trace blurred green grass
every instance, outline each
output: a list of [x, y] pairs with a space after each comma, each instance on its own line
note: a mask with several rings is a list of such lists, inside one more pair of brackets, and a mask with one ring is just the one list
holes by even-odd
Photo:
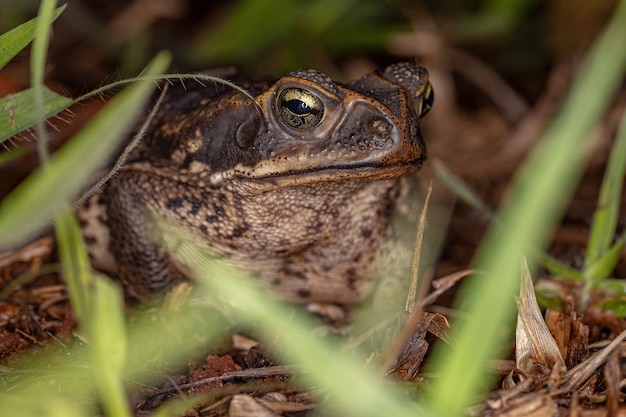
[[[352, 59], [375, 59], [380, 66], [390, 61], [390, 52], [397, 36], [422, 31], [436, 36], [450, 48], [459, 47], [485, 57], [499, 70], [517, 78], [516, 83], [529, 84], [537, 80], [524, 80], [530, 72], [534, 77], [553, 63], [550, 49], [561, 47], [546, 41], [550, 35], [550, 6], [530, 0], [507, 2], [480, 1], [468, 2], [454, 0], [414, 2], [375, 0], [349, 0], [345, 1], [319, 0], [304, 2], [289, 0], [261, 0], [219, 1], [203, 4], [181, 1], [182, 8], [176, 12], [166, 13], [147, 27], [141, 27], [130, 35], [115, 32], [111, 22], [131, 10], [128, 2], [119, 0], [103, 3], [76, 0], [69, 3], [67, 12], [61, 15], [59, 36], [67, 37], [65, 49], [51, 54], [59, 59], [57, 74], [71, 84], [80, 73], [81, 63], [73, 67], [62, 61], [69, 48], [77, 47], [80, 54], [72, 53], [72, 59], [90, 62], [95, 59], [105, 68], [102, 78], [119, 71], [126, 78], [139, 72], [156, 52], [165, 49], [173, 52], [173, 68], [179, 71], [199, 70], [227, 65], [236, 65], [247, 77], [279, 76], [298, 67], [316, 68], [339, 76], [341, 64]], [[37, 1], [5, 0], [0, 20], [0, 30], [14, 27], [36, 11]], [[103, 79], [84, 72], [81, 82], [101, 83]], [[96, 75], [104, 69], [91, 67]], [[98, 85], [88, 84], [92, 89]]]

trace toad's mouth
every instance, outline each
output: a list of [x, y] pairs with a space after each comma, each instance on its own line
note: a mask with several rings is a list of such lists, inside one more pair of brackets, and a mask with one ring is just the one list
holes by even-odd
[[[415, 161], [405, 162], [399, 162], [395, 164], [369, 163], [364, 163], [344, 165], [334, 165], [320, 166], [307, 169], [293, 170], [277, 173], [273, 175], [265, 175], [257, 179], [270, 180], [275, 179], [297, 181], [300, 179], [304, 182], [330, 181], [337, 181], [361, 178], [365, 178], [375, 180], [384, 180], [393, 179], [418, 170], [426, 158], [425, 157]], [[249, 177], [251, 180], [255, 177]]]
[[345, 181], [361, 179], [376, 181], [392, 180], [407, 174], [418, 171], [427, 157], [426, 152], [420, 152], [419, 157], [414, 159], [392, 162], [378, 162], [372, 161], [328, 164], [296, 169], [272, 170], [264, 169], [260, 170], [239, 166], [222, 173], [220, 180], [237, 180], [245, 182], [254, 190], [263, 191], [268, 187], [273, 189], [318, 183]]

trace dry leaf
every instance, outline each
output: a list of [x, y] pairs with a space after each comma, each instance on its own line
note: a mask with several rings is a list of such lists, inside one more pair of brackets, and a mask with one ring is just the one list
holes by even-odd
[[519, 297], [517, 301], [518, 309], [518, 315], [516, 331], [516, 367], [507, 377], [503, 385], [507, 388], [515, 387], [517, 378], [530, 378], [538, 382], [551, 374], [557, 376], [565, 372], [565, 363], [558, 346], [547, 327], [536, 300], [534, 289], [527, 263], [524, 261], [522, 265], [522, 273]]
[[228, 415], [230, 417], [280, 417], [280, 415], [274, 412], [254, 399], [253, 397], [243, 394], [234, 395], [230, 404]]

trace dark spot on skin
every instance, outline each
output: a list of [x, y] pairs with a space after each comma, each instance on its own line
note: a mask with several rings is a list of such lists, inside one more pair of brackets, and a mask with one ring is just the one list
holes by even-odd
[[196, 215], [199, 211], [204, 205], [203, 201], [194, 197], [193, 197], [188, 200], [191, 202], [192, 206], [190, 212], [191, 215]]
[[356, 291], [357, 291], [356, 283], [359, 281], [354, 277], [350, 277], [348, 280], [348, 286], [351, 290]]
[[361, 232], [362, 237], [366, 239], [370, 239], [372, 235], [372, 231], [369, 229], [362, 229]]
[[199, 229], [202, 233], [206, 234], [208, 230], [208, 228], [204, 225], [200, 225]]
[[303, 272], [299, 271], [293, 271], [292, 274], [293, 277], [296, 278], [304, 280], [306, 279], [306, 277]]
[[271, 285], [277, 287], [275, 286], [280, 286], [282, 283], [283, 282], [279, 279], [278, 278], [274, 279], [271, 283]]
[[189, 168], [190, 164], [194, 161], [194, 154], [190, 154], [188, 153], [185, 158], [181, 166], [181, 168], [185, 169]]
[[91, 236], [84, 236], [84, 242], [88, 245], [92, 245], [97, 243], [97, 239], [95, 237]]
[[299, 291], [298, 289], [297, 295], [301, 298], [310, 298], [311, 296], [311, 292], [308, 290], [304, 289], [300, 289]]
[[353, 261], [353, 262], [357, 263], [361, 260], [362, 256], [362, 253], [360, 252], [355, 255], [357, 256], [354, 256]]
[[217, 216], [224, 217], [225, 215], [225, 211], [222, 206], [215, 205], [214, 210]]
[[220, 220], [218, 216], [212, 215], [207, 215], [205, 218], [206, 222], [210, 223], [214, 223], [219, 221]]
[[209, 199], [211, 197], [211, 193], [209, 191], [203, 190], [200, 194], [201, 198], [205, 201]]
[[303, 280], [307, 279], [306, 278], [303, 272], [298, 270], [291, 270], [290, 268], [290, 264], [288, 263], [280, 269], [281, 274], [290, 278], [295, 278]]
[[244, 236], [245, 233], [247, 232], [248, 228], [244, 226], [238, 226], [234, 228], [234, 229], [231, 236], [234, 238], [238, 238]]
[[312, 229], [312, 233], [319, 234], [321, 234], [323, 226], [323, 223], [319, 221], [313, 225], [310, 226], [310, 229]]
[[176, 197], [174, 198], [168, 199], [166, 203], [166, 208], [170, 209], [171, 210], [176, 209], [182, 207], [183, 202], [182, 198], [178, 197]]
[[356, 274], [356, 270], [353, 268], [348, 268], [346, 272], [349, 278], [349, 279], [353, 279], [353, 276], [354, 278]]
[[91, 200], [87, 200], [83, 203], [83, 207], [86, 209], [89, 209], [91, 206]]
[[224, 202], [228, 201], [227, 200], [227, 197], [224, 193], [220, 193], [218, 196], [219, 201]]
[[85, 220], [81, 219], [79, 219], [79, 226], [84, 229], [88, 224], [89, 223]]
[[388, 201], [385, 207], [384, 217], [389, 217], [393, 211], [394, 206], [392, 201]]

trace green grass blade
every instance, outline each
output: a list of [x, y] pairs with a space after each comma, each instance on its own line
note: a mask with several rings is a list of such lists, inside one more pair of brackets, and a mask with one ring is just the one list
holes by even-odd
[[620, 240], [606, 250], [597, 260], [584, 269], [585, 277], [589, 283], [595, 286], [600, 282], [608, 278], [619, 262], [622, 255], [623, 249], [625, 244], [624, 240]]
[[[9, 61], [29, 44], [33, 39], [35, 35], [35, 28], [40, 18], [38, 17], [24, 23], [17, 27], [5, 33], [0, 36], [0, 69], [4, 67]], [[53, 21], [62, 13], [66, 6], [64, 5], [55, 9], [52, 18]]]
[[476, 268], [485, 272], [465, 284], [457, 296], [465, 302], [461, 307], [470, 319], [455, 321], [451, 335], [457, 342], [449, 356], [439, 349], [434, 352], [433, 360], [442, 377], [435, 381], [429, 405], [438, 415], [455, 416], [462, 415], [469, 404], [477, 399], [478, 390], [487, 380], [487, 359], [502, 355], [506, 342], [504, 338], [512, 335], [515, 315], [513, 297], [519, 287], [519, 260], [528, 247], [543, 247], [581, 173], [584, 142], [604, 112], [623, 78], [626, 61], [624, 42], [626, 38], [626, 1], [622, 0], [615, 11], [610, 22], [594, 46], [556, 117], [544, 135], [538, 147], [530, 156], [515, 182], [510, 194], [501, 211], [501, 226], [489, 230], [475, 260]]
[[598, 307], [604, 310], [611, 311], [618, 319], [622, 319], [626, 318], [626, 298], [622, 297], [623, 298], [614, 298], [608, 299], [598, 303]]
[[69, 206], [55, 216], [57, 239], [64, 276], [71, 302], [83, 334], [87, 336], [89, 345], [92, 382], [100, 394], [103, 405], [109, 415], [122, 416], [130, 416], [130, 411], [127, 403], [123, 376], [126, 369], [127, 341], [124, 314], [124, 304], [120, 288], [107, 280], [93, 276], [85, 247], [75, 215]]
[[[35, 125], [38, 120], [34, 103], [34, 91], [33, 88], [10, 94], [0, 99], [0, 143], [29, 128]], [[46, 119], [53, 116], [66, 109], [76, 101], [58, 94], [43, 86], [42, 92], [43, 98], [43, 118]]]
[[55, 228], [61, 263], [63, 276], [66, 283], [69, 296], [77, 321], [81, 327], [87, 324], [92, 302], [90, 294], [90, 288], [92, 287], [91, 268], [76, 216], [68, 205], [55, 216]]
[[597, 275], [598, 269], [591, 270], [591, 266], [595, 264], [605, 253], [613, 242], [615, 237], [620, 207], [620, 200], [626, 172], [626, 112], [624, 112], [607, 164], [605, 173], [600, 192], [599, 198], [592, 222], [591, 231], [586, 252], [584, 272], [588, 281], [596, 283], [609, 275], [611, 271], [604, 271], [601, 275]]
[[40, 5], [38, 19], [35, 26], [35, 35], [31, 52], [30, 71], [31, 69], [31, 87], [33, 91], [33, 103], [37, 122], [35, 125], [37, 137], [37, 147], [42, 164], [46, 164], [49, 158], [49, 153], [47, 148], [48, 136], [45, 127], [44, 106], [45, 108], [44, 91], [44, 87], [43, 83], [44, 79], [45, 64], [50, 34], [53, 20], [54, 9], [56, 5], [56, 0], [42, 0]]
[[609, 278], [600, 282], [597, 286], [614, 296], [622, 297], [626, 297], [626, 281], [622, 279], [613, 279]]
[[[252, 98], [246, 90], [226, 80], [211, 76], [199, 74], [171, 74], [150, 76], [143, 73], [141, 76], [117, 81], [85, 94], [75, 99], [71, 99], [58, 94], [43, 86], [44, 104], [44, 118], [48, 118], [53, 116], [81, 101], [100, 95], [104, 92], [139, 81], [186, 80], [219, 82], [229, 86]], [[7, 96], [0, 99], [0, 143], [35, 125], [38, 120], [33, 102], [33, 89], [28, 89]]]
[[[136, 117], [140, 113], [154, 86], [153, 82], [145, 81], [129, 87], [115, 97], [66, 145], [56, 153], [47, 166], [41, 167], [20, 184], [15, 190], [0, 203], [0, 246], [14, 244], [29, 237], [53, 218], [53, 213], [69, 199], [77, 195], [90, 179], [94, 172], [106, 161], [135, 121]], [[159, 54], [145, 72], [150, 75], [164, 71], [169, 62], [169, 54]]]
[[493, 215], [492, 211], [474, 190], [459, 177], [452, 173], [442, 162], [435, 160], [433, 166], [438, 179], [462, 200], [471, 206], [479, 210], [484, 215], [487, 217], [492, 217]]
[[125, 386], [123, 376], [126, 368], [127, 350], [127, 333], [124, 312], [124, 303], [120, 287], [103, 278], [96, 278], [94, 287], [91, 319], [88, 334], [92, 356], [91, 360], [93, 380], [100, 394], [103, 405], [109, 416], [130, 417], [131, 413], [126, 397]]
[[40, 389], [36, 392], [34, 391], [27, 395], [18, 395], [0, 394], [0, 415], [4, 416], [19, 417], [82, 417], [90, 415], [85, 409], [81, 403], [75, 399], [65, 398], [50, 391], [42, 393]]
[[584, 278], [581, 272], [577, 269], [571, 267], [556, 259], [552, 257], [547, 255], [542, 255], [542, 266], [548, 270], [551, 275], [556, 276], [567, 277], [574, 280], [582, 281]]

